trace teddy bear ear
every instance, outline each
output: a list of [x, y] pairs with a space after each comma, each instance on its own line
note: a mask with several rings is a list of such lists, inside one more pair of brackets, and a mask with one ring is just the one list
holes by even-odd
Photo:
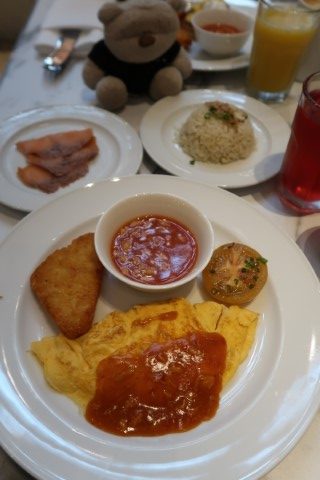
[[99, 9], [98, 14], [98, 19], [105, 25], [107, 24], [123, 12], [123, 9], [119, 5], [112, 3], [106, 3]]

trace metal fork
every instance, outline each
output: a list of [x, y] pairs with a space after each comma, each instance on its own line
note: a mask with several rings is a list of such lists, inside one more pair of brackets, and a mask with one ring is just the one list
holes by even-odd
[[79, 37], [80, 31], [79, 29], [65, 29], [61, 31], [61, 35], [57, 39], [55, 47], [51, 53], [43, 60], [43, 67], [48, 70], [55, 73], [60, 73], [63, 69], [70, 57], [74, 48], [76, 40]]

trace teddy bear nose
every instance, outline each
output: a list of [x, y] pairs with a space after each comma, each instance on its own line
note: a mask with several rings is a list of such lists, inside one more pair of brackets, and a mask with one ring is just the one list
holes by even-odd
[[139, 46], [143, 47], [147, 47], [153, 45], [155, 42], [155, 37], [152, 33], [148, 32], [142, 32], [142, 33], [139, 38]]

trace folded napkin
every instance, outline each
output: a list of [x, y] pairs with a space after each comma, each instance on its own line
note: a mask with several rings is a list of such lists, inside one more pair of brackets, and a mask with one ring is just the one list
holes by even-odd
[[103, 35], [103, 25], [98, 19], [97, 15], [99, 8], [108, 0], [54, 0], [47, 13], [42, 24], [41, 29], [35, 43], [35, 48], [41, 56], [47, 56], [55, 47], [56, 42], [63, 29], [80, 29], [80, 34], [75, 44], [74, 55], [79, 58], [84, 58], [89, 52], [94, 43], [102, 39]]

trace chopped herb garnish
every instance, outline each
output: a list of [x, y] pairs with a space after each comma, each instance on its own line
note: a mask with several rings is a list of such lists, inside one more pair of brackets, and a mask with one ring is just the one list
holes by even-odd
[[194, 160], [190, 160], [189, 164], [190, 162], [190, 165], [194, 165], [195, 164], [195, 160], [193, 159]]
[[204, 118], [207, 119], [212, 118], [210, 117], [215, 116], [216, 112], [216, 108], [212, 106], [210, 106], [208, 111], [204, 114]]
[[247, 117], [246, 113], [238, 109], [234, 109], [227, 103], [219, 102], [217, 101], [212, 103], [207, 103], [207, 110], [204, 114], [204, 119], [216, 118], [216, 119], [224, 121], [229, 124], [234, 126], [245, 121]]
[[251, 257], [244, 262], [246, 268], [251, 269], [255, 268], [256, 267], [256, 263], [254, 259], [252, 258], [254, 257]]
[[208, 110], [204, 115], [204, 116], [205, 119], [209, 119], [213, 117], [219, 119], [223, 120], [228, 122], [229, 121], [234, 118], [232, 113], [221, 109], [219, 110], [215, 107], [214, 106], [210, 106]]
[[223, 112], [225, 113], [221, 114], [221, 118], [224, 120], [228, 121], [232, 118], [232, 114], [228, 112]]
[[265, 258], [263, 257], [258, 257], [257, 259], [260, 263], [265, 264], [269, 261]]

